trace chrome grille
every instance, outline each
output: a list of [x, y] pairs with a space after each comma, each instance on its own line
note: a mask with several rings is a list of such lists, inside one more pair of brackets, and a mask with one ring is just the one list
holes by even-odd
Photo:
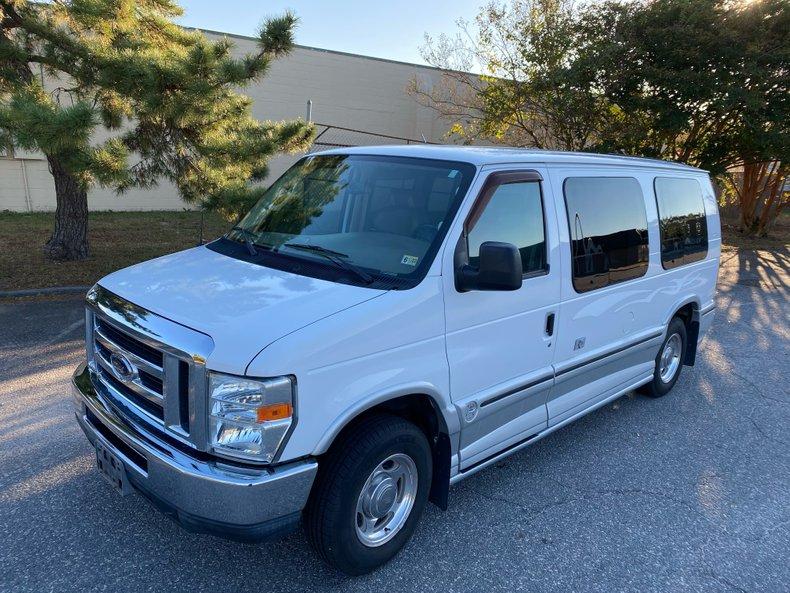
[[130, 414], [143, 421], [152, 429], [163, 432], [195, 448], [205, 450], [206, 424], [206, 385], [205, 358], [214, 346], [209, 337], [155, 315], [98, 286], [89, 291], [86, 315], [86, 342], [89, 362], [94, 383], [101, 387], [106, 401], [117, 413]]
[[142, 342], [126, 334], [123, 330], [119, 330], [101, 319], [97, 319], [95, 326], [99, 333], [94, 337], [99, 341], [105, 342], [109, 341], [129, 352], [142, 361], [144, 365], [151, 365], [161, 372], [163, 365], [163, 353], [155, 348], [153, 348]]
[[[134, 403], [146, 402], [144, 409], [148, 410], [155, 409], [154, 414], [163, 421], [163, 384], [164, 374], [162, 353], [151, 349], [157, 356], [140, 356], [137, 352], [141, 351], [143, 344], [109, 325], [106, 321], [95, 317], [93, 332], [95, 356], [104, 378], [108, 375], [117, 382], [119, 390]], [[134, 370], [130, 377], [123, 376], [113, 367], [113, 356], [129, 362]], [[155, 364], [154, 360], [160, 363]]]

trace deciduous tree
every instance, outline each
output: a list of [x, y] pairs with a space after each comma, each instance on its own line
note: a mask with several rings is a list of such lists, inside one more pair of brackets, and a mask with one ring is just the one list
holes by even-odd
[[590, 91], [588, 74], [572, 67], [575, 54], [576, 16], [571, 0], [515, 0], [509, 3], [492, 1], [483, 7], [473, 23], [458, 21], [459, 31], [455, 36], [442, 35], [437, 40], [427, 36], [422, 52], [426, 61], [444, 71], [443, 80], [434, 87], [416, 78], [410, 89], [422, 103], [432, 107], [455, 124], [451, 130], [467, 142], [482, 140], [514, 146], [526, 146], [549, 149], [586, 150], [595, 140], [596, 127], [610, 107]]
[[[701, 167], [732, 182], [740, 201], [743, 230], [763, 235], [789, 201], [783, 182], [788, 173], [790, 108], [790, 4], [785, 0], [651, 0], [590, 3], [577, 7], [562, 0], [513, 0], [485, 5], [472, 27], [462, 22], [460, 34], [428, 41], [423, 51], [428, 62], [446, 69], [443, 83], [432, 88], [415, 81], [413, 90], [421, 100], [455, 122], [453, 129], [468, 141], [480, 139], [509, 145], [608, 152], [668, 159]], [[458, 71], [471, 69], [483, 74], [479, 77]]]

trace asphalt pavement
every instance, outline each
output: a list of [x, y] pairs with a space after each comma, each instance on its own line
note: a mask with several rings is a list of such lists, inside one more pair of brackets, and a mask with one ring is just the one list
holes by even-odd
[[718, 298], [718, 316], [694, 368], [685, 368], [672, 394], [657, 401], [632, 393], [452, 488], [449, 511], [429, 507], [411, 543], [393, 562], [371, 575], [353, 579], [334, 573], [313, 556], [301, 532], [269, 544], [237, 544], [209, 536], [188, 534], [149, 506], [139, 495], [120, 497], [95, 472], [93, 451], [75, 423], [68, 391], [70, 373], [83, 357], [83, 312], [80, 298], [0, 301], [0, 592], [130, 591], [185, 592], [503, 591], [790, 592], [790, 393], [788, 259], [786, 252], [775, 254], [725, 254]]

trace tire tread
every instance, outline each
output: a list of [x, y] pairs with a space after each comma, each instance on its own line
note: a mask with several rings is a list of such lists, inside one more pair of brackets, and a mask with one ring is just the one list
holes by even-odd
[[319, 471], [304, 513], [304, 530], [309, 543], [326, 564], [334, 564], [331, 556], [332, 534], [331, 518], [339, 513], [344, 492], [342, 480], [353, 472], [355, 466], [362, 463], [367, 453], [380, 443], [397, 436], [414, 432], [422, 433], [417, 426], [398, 416], [383, 413], [370, 416], [354, 426], [340, 437], [319, 465]]
[[[667, 327], [667, 331], [663, 342], [656, 357], [654, 372], [652, 380], [639, 389], [640, 392], [652, 398], [659, 398], [665, 396], [672, 390], [680, 375], [683, 367], [687, 346], [688, 334], [684, 321], [680, 317], [674, 316]], [[681, 364], [669, 388], [661, 381], [659, 373], [659, 358], [668, 337], [672, 334], [673, 327], [677, 328], [682, 340]]]

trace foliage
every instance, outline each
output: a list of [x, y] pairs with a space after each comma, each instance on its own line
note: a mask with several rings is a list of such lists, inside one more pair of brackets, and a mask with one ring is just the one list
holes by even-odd
[[[448, 69], [443, 84], [431, 89], [414, 83], [417, 96], [446, 116], [465, 116], [452, 130], [468, 141], [479, 139], [512, 145], [619, 153], [668, 159], [702, 167], [722, 177], [736, 169], [744, 174], [738, 177], [753, 182], [735, 187], [740, 200], [744, 230], [763, 234], [786, 204], [788, 195], [780, 189], [790, 161], [788, 146], [790, 115], [790, 4], [785, 0], [732, 1], [728, 0], [612, 0], [578, 7], [562, 0], [516, 0], [486, 5], [476, 19], [477, 33], [464, 22], [456, 38], [428, 39], [423, 53], [430, 63]], [[453, 71], [465, 67], [485, 73], [480, 77]], [[466, 61], [453, 61], [453, 56], [466, 55]]]
[[[427, 36], [422, 52], [427, 62], [446, 71], [443, 82], [434, 88], [414, 80], [411, 90], [421, 102], [432, 107], [455, 122], [452, 131], [467, 142], [483, 139], [513, 146], [528, 146], [551, 149], [580, 150], [588, 149], [594, 137], [596, 122], [606, 115], [609, 108], [600, 98], [590, 93], [588, 82], [583, 72], [571, 68], [575, 52], [575, 13], [571, 0], [516, 0], [509, 4], [493, 1], [483, 7], [473, 23], [458, 21], [460, 32], [454, 38], [443, 35], [436, 39]], [[468, 71], [478, 71], [480, 75], [472, 75]]]
[[78, 193], [95, 184], [110, 185], [122, 192], [134, 186], [150, 187], [162, 179], [171, 180], [187, 203], [218, 210], [229, 216], [246, 209], [261, 193], [260, 187], [250, 183], [265, 178], [268, 160], [278, 151], [296, 151], [308, 146], [313, 128], [305, 122], [257, 122], [251, 115], [251, 100], [237, 91], [266, 74], [273, 60], [290, 51], [296, 19], [292, 14], [268, 20], [260, 28], [257, 53], [236, 57], [228, 40], [210, 41], [198, 31], [185, 30], [172, 22], [182, 11], [173, 0], [60, 0], [45, 4], [23, 0], [0, 0], [0, 144], [46, 153], [52, 169], [72, 177]]
[[584, 10], [579, 17], [579, 55], [576, 66], [594, 73], [591, 88], [617, 107], [622, 116], [602, 127], [595, 149], [676, 160], [701, 167], [729, 182], [738, 199], [742, 230], [764, 235], [789, 201], [787, 193], [782, 191], [782, 184], [790, 169], [790, 5], [784, 0], [760, 0], [741, 4], [719, 0], [657, 0], [630, 4], [611, 2]]
[[737, 6], [721, 0], [657, 0], [652, 2], [630, 3], [611, 2], [586, 8], [578, 18], [578, 58], [573, 66], [591, 73], [591, 92], [598, 93], [618, 108], [622, 118], [601, 129], [596, 148], [666, 158], [701, 166], [718, 175], [738, 162], [749, 152], [755, 156], [775, 150], [782, 135], [786, 138], [788, 81], [787, 64], [790, 35], [790, 11], [784, 0], [765, 0]]

